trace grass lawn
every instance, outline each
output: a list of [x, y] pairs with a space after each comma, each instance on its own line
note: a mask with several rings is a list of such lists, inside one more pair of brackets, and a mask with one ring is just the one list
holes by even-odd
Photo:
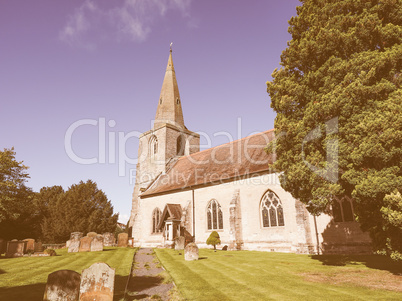
[[397, 266], [378, 256], [359, 256], [355, 257], [337, 256], [315, 256], [267, 252], [241, 251], [217, 251], [200, 249], [200, 261], [184, 261], [184, 252], [167, 249], [155, 249], [156, 254], [163, 265], [172, 277], [182, 295], [188, 300], [320, 300], [402, 300], [402, 270]]
[[97, 262], [104, 262], [116, 270], [114, 299], [119, 300], [124, 297], [124, 292], [128, 277], [130, 272], [135, 249], [129, 248], [114, 248], [110, 247], [101, 252], [68, 253], [66, 249], [56, 250], [58, 256], [48, 257], [42, 257], [0, 258], [0, 300], [4, 301], [17, 300], [43, 300], [43, 297], [48, 275], [55, 271], [65, 269], [73, 270], [81, 274], [83, 269], [85, 269]]

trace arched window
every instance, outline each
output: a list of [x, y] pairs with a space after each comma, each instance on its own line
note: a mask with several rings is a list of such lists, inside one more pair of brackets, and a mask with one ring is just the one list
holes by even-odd
[[222, 212], [221, 207], [217, 201], [215, 200], [211, 200], [207, 208], [207, 224], [208, 230], [222, 230], [223, 228], [223, 216]]
[[149, 153], [151, 156], [151, 157], [157, 154], [158, 150], [158, 141], [155, 135], [152, 135], [149, 141]]
[[336, 222], [350, 222], [355, 220], [354, 217], [353, 209], [352, 200], [346, 196], [345, 196], [340, 199], [335, 199], [332, 204], [332, 210], [335, 223]]
[[181, 134], [177, 139], [177, 146], [176, 151], [177, 149], [177, 155], [180, 156], [184, 155], [185, 143], [184, 138]]
[[262, 219], [262, 227], [269, 227], [284, 226], [284, 216], [282, 204], [278, 196], [273, 192], [269, 190], [264, 195], [262, 198], [260, 207]]
[[159, 208], [155, 208], [153, 211], [152, 216], [152, 233], [159, 233], [161, 232], [157, 227], [160, 221], [160, 220], [162, 213], [160, 209]]

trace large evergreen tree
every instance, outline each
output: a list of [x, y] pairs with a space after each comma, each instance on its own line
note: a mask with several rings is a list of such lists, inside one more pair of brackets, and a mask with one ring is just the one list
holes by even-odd
[[33, 191], [25, 185], [29, 176], [26, 171], [28, 168], [23, 163], [16, 161], [14, 147], [0, 152], [0, 238], [7, 239], [22, 239], [32, 237], [36, 238], [38, 228], [35, 227], [37, 220], [37, 210], [32, 204]]
[[402, 92], [401, 88], [402, 80], [402, 0], [301, 0], [302, 5], [297, 8], [297, 16], [290, 19], [289, 33], [293, 36], [281, 56], [281, 68], [272, 72], [273, 80], [267, 84], [272, 106], [277, 113], [275, 123], [276, 143], [269, 145], [268, 150], [276, 152], [277, 159], [274, 165], [277, 170], [284, 172], [281, 177], [282, 187], [307, 205], [310, 212], [317, 214], [327, 211], [335, 198], [346, 195], [354, 200], [355, 213], [363, 229], [369, 231], [377, 248], [386, 250], [395, 259], [402, 259], [402, 231], [400, 222], [390, 222], [389, 213], [393, 211], [400, 215], [401, 199], [397, 192], [402, 192]]
[[113, 214], [113, 207], [103, 191], [98, 188], [95, 182], [89, 180], [86, 182], [81, 181], [79, 184], [72, 185], [65, 193], [60, 186], [47, 187], [42, 188], [38, 196], [38, 202], [43, 213], [42, 230], [43, 237], [46, 242], [64, 242], [69, 239], [71, 232], [82, 232], [85, 234], [89, 232], [95, 232], [99, 233], [110, 232], [114, 232], [117, 224], [118, 214]]

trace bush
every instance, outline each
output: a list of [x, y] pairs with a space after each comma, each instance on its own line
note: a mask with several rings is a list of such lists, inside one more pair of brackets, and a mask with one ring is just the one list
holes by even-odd
[[214, 250], [216, 250], [216, 245], [219, 245], [221, 243], [219, 234], [215, 231], [213, 231], [210, 235], [206, 242], [208, 246], [209, 245], [213, 245], [214, 246]]
[[44, 250], [44, 252], [45, 254], [49, 254], [51, 256], [55, 256], [57, 255], [55, 250], [53, 249], [48, 249], [50, 248]]

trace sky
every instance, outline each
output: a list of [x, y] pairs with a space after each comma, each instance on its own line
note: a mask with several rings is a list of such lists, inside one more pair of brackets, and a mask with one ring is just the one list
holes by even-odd
[[287, 31], [289, 18], [296, 15], [297, 0], [201, 0], [73, 0], [65, 1], [43, 0], [0, 0], [0, 149], [15, 147], [16, 159], [27, 165], [30, 178], [26, 185], [37, 191], [46, 186], [61, 185], [65, 189], [81, 181], [94, 180], [105, 193], [124, 224], [130, 216], [139, 134], [152, 128], [169, 53], [169, 47], [172, 42], [173, 56], [186, 128], [201, 134], [201, 150], [273, 128], [276, 114], [271, 108], [266, 86], [274, 69], [279, 67], [280, 56], [291, 37]]

